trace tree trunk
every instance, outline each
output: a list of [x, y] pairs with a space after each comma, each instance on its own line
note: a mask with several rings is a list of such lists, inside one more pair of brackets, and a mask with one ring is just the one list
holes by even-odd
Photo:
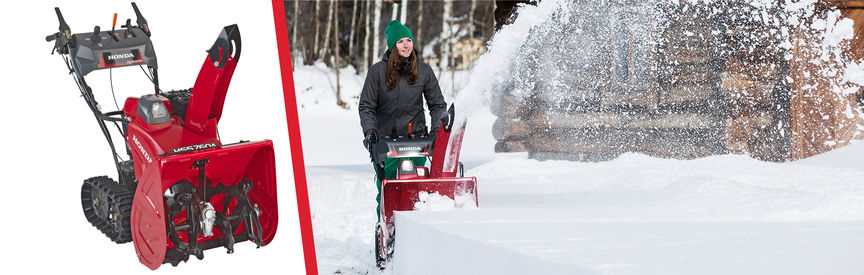
[[[333, 44], [335, 60], [333, 66], [335, 70], [336, 76], [336, 95], [337, 105], [343, 108], [347, 108], [347, 104], [341, 99], [340, 72], [340, 58], [339, 54], [340, 50], [339, 44], [339, 19], [338, 21], [339, 16], [335, 16], [334, 19], [333, 38]], [[331, 9], [331, 15], [333, 10], [338, 10], [338, 1], [334, 0], [332, 6], [336, 6]]]
[[[297, 53], [298, 53], [297, 48], [299, 45], [297, 38], [297, 27], [299, 19], [298, 20], [299, 1], [295, 1], [293, 17], [293, 21], [292, 40], [289, 42], [292, 47], [292, 56], [298, 56]], [[296, 61], [295, 63], [296, 58], [292, 58], [292, 70], [296, 70]]]
[[318, 59], [319, 45], [319, 22], [318, 17], [319, 19], [320, 1], [322, 0], [316, 0], [315, 7], [315, 13], [313, 18], [315, 23], [315, 37], [314, 42], [312, 54], [313, 52], [313, 55], [309, 57], [314, 64], [314, 60]]
[[[419, 0], [418, 5], [418, 20], [416, 28], [417, 32], [417, 34], [415, 37], [415, 48], [423, 49], [421, 40], [423, 27], [422, 23], [423, 15], [423, 0]], [[422, 55], [422, 51], [420, 54]]]
[[[453, 21], [452, 14], [448, 14], [448, 32], [450, 36], [447, 40], [448, 46], [447, 45], [448, 51], [447, 50], [448, 60], [448, 64], [455, 64], [455, 58], [452, 52], [452, 45], [451, 45], [454, 41], [454, 37], [455, 33], [452, 31]], [[451, 68], [451, 95], [454, 99], [456, 95], [455, 82], [455, 70]], [[452, 13], [452, 7], [453, 3], [452, 0], [447, 0], [447, 4], [449, 5], [449, 12], [447, 13]]]
[[402, 0], [402, 3], [400, 4], [401, 8], [400, 15], [400, 21], [404, 24], [406, 24], [407, 16], [407, 4], [408, 0]]
[[372, 22], [374, 30], [374, 36], [372, 37], [373, 41], [372, 56], [375, 61], [380, 58], [379, 54], [381, 54], [379, 50], [380, 35], [381, 31], [380, 30], [379, 23], [381, 18], [382, 0], [375, 0], [374, 17]]
[[467, 68], [470, 70], [473, 66], [474, 58], [474, 47], [473, 47], [475, 24], [474, 19], [474, 15], [476, 7], [476, 0], [471, 0], [471, 8], [469, 14], [468, 28], [469, 34], [469, 39], [468, 44], [469, 50], [468, 59], [466, 60], [468, 64]]
[[489, 39], [489, 41], [496, 31], [496, 24], [497, 24], [495, 16], [495, 11], [497, 7], [497, 2], [495, 1], [491, 1], [490, 14], [491, 19], [492, 23], [490, 27], [491, 29]]
[[349, 48], [348, 55], [352, 57], [352, 58], [355, 56], [353, 51], [355, 30], [356, 22], [357, 0], [354, 0], [353, 3], [351, 18], [351, 24], [349, 38]]
[[367, 71], [370, 66], [370, 59], [369, 61], [371, 49], [370, 44], [370, 39], [371, 35], [370, 28], [372, 20], [370, 20], [369, 16], [371, 12], [371, 1], [366, 1], [365, 24], [364, 42], [363, 53], [363, 67], [362, 72], [363, 70], [365, 76], [365, 71]]
[[[329, 43], [330, 39], [330, 35], [328, 35], [330, 32], [332, 24], [334, 9], [336, 0], [332, 0], [329, 6], [329, 10], [327, 20], [327, 24], [324, 32], [325, 36], [324, 47], [322, 47], [322, 51], [321, 56], [325, 63], [329, 63], [331, 59], [327, 57], [330, 44]], [[339, 29], [337, 27], [333, 29]]]
[[449, 39], [451, 31], [450, 24], [448, 24], [451, 19], [450, 11], [452, 7], [452, 0], [446, 0], [444, 3], [444, 7], [442, 17], [442, 31], [439, 37], [440, 39], [439, 72], [439, 77], [445, 68], [446, 69], [449, 65], [448, 61], [449, 45]]
[[398, 4], [394, 3], [390, 5], [392, 5], [392, 12], [391, 21], [394, 20], [398, 19], [398, 16], [397, 18], [399, 8]]

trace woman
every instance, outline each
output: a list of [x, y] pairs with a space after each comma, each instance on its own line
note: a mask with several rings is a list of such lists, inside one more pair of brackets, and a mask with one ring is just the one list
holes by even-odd
[[[427, 131], [423, 101], [424, 97], [433, 122], [440, 121], [445, 112], [446, 105], [437, 80], [430, 66], [420, 60], [414, 47], [412, 32], [397, 20], [392, 20], [385, 30], [388, 48], [381, 60], [370, 67], [360, 96], [359, 109], [360, 122], [364, 135], [364, 144], [370, 151], [382, 136], [419, 136], [426, 135]], [[390, 180], [396, 177], [396, 159], [387, 159], [382, 167], [376, 166], [376, 179], [379, 222], [380, 220], [380, 202], [382, 182], [379, 174]], [[425, 157], [413, 158], [414, 165], [421, 166], [425, 165]], [[433, 124], [429, 136], [436, 136], [438, 129]], [[378, 254], [378, 266], [381, 267], [383, 256]]]
[[[413, 36], [410, 30], [397, 20], [392, 20], [385, 30], [388, 48], [381, 60], [370, 67], [360, 98], [359, 109], [362, 130], [367, 141], [376, 142], [379, 136], [406, 136], [410, 134], [417, 135], [427, 130], [423, 105], [423, 98], [425, 98], [430, 111], [431, 121], [439, 121], [445, 112], [446, 105], [437, 80], [430, 66], [419, 59], [413, 45]], [[431, 135], [437, 133], [437, 128], [432, 126]], [[412, 133], [408, 133], [408, 124], [412, 125], [411, 129]]]

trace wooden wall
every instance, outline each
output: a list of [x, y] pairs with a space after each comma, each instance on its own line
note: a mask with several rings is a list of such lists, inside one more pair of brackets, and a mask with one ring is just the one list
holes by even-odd
[[[843, 85], [842, 72], [832, 77], [822, 73], [826, 68], [841, 72], [844, 64], [825, 64], [815, 65], [808, 61], [819, 57], [819, 50], [812, 47], [812, 41], [819, 41], [818, 34], [807, 28], [800, 28], [793, 33], [793, 45], [789, 76], [794, 80], [790, 85], [791, 91], [790, 111], [791, 143], [790, 159], [800, 159], [819, 154], [848, 144], [851, 140], [864, 138], [864, 122], [861, 118], [860, 91], [844, 97], [831, 89], [835, 87], [848, 88], [855, 87], [848, 84]], [[861, 1], [826, 1], [817, 14], [823, 16], [832, 9], [838, 8], [843, 16], [854, 20], [855, 37], [850, 43], [843, 45], [842, 57], [848, 60], [864, 60], [862, 40], [864, 33], [864, 9], [856, 4]], [[829, 60], [836, 60], [834, 56]]]

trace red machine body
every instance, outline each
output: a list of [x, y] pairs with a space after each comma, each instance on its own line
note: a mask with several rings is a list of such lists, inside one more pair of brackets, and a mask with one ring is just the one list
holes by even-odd
[[[454, 200], [458, 197], [465, 196], [469, 203], [479, 206], [479, 200], [477, 194], [477, 179], [473, 177], [461, 177], [462, 169], [459, 159], [466, 121], [462, 119], [457, 128], [453, 129], [453, 108], [451, 105], [449, 113], [449, 122], [442, 122], [434, 142], [434, 150], [429, 167], [415, 167], [416, 173], [405, 174], [397, 173], [397, 179], [386, 179], [382, 181], [380, 216], [383, 223], [378, 232], [379, 236], [376, 240], [380, 242], [377, 246], [377, 255], [388, 255], [383, 259], [378, 260], [386, 260], [392, 252], [391, 244], [395, 234], [394, 219], [394, 211], [414, 211], [421, 192], [436, 193]], [[401, 153], [397, 145], [388, 145], [387, 158], [401, 158], [406, 159], [410, 157], [429, 156], [429, 149], [426, 145], [418, 151], [410, 153]], [[379, 266], [384, 264], [379, 261]]]
[[[138, 181], [133, 203], [131, 219], [132, 237], [139, 260], [149, 268], [156, 269], [165, 261], [167, 251], [175, 246], [165, 229], [175, 224], [187, 224], [184, 214], [169, 217], [163, 196], [171, 186], [181, 181], [188, 181], [200, 189], [199, 170], [194, 163], [199, 160], [206, 160], [206, 187], [211, 189], [218, 185], [230, 187], [240, 183], [242, 179], [248, 179], [254, 186], [249, 193], [249, 200], [258, 205], [258, 218], [261, 228], [261, 245], [269, 244], [275, 234], [278, 220], [274, 155], [272, 141], [246, 142], [223, 145], [217, 136], [217, 125], [222, 113], [222, 108], [230, 81], [237, 63], [236, 59], [230, 54], [220, 54], [220, 60], [208, 56], [201, 68], [186, 109], [185, 119], [172, 114], [169, 123], [148, 124], [137, 112], [139, 98], [128, 98], [124, 106], [125, 116], [131, 119], [126, 138], [135, 166], [135, 176]], [[196, 242], [205, 249], [225, 245], [221, 242], [226, 234], [237, 234], [246, 230], [245, 225], [240, 225], [231, 232], [223, 232], [217, 228], [211, 236], [198, 235]], [[236, 198], [231, 201], [224, 200], [225, 195], [216, 195], [207, 200], [215, 209], [232, 208], [238, 203]], [[185, 244], [190, 242], [188, 233], [180, 231], [176, 233]], [[160, 97], [170, 113], [174, 113], [168, 98]], [[222, 49], [228, 53], [228, 48]]]
[[[233, 254], [235, 242], [251, 241], [260, 248], [273, 240], [278, 222], [274, 149], [271, 141], [221, 143], [217, 130], [228, 88], [241, 53], [241, 41], [238, 25], [225, 26], [209, 50], [192, 89], [163, 92], [159, 87], [157, 61], [147, 21], [133, 1], [137, 26], [128, 18], [119, 30], [102, 31], [97, 25], [92, 32], [72, 33], [59, 8], [55, 8], [60, 30], [46, 37], [46, 41], [54, 43], [52, 54], [58, 53], [74, 78], [82, 98], [92, 112], [109, 146], [118, 174], [117, 180], [104, 176], [91, 177], [83, 181], [80, 194], [83, 212], [89, 223], [116, 243], [133, 242], [138, 259], [150, 269], [156, 269], [164, 263], [177, 265], [193, 256], [203, 260], [203, 251], [221, 246]], [[138, 66], [154, 85], [154, 93], [127, 99], [122, 110], [103, 112], [85, 78], [92, 71]], [[114, 128], [124, 137], [128, 159], [122, 159], [111, 133]]]

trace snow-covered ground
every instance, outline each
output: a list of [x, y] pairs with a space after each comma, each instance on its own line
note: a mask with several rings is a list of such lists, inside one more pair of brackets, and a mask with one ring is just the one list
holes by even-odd
[[[405, 212], [397, 214], [397, 237], [392, 270], [399, 274], [626, 274], [690, 273], [799, 274], [859, 274], [864, 268], [864, 158], [864, 143], [857, 143], [814, 158], [791, 163], [767, 163], [741, 156], [726, 155], [693, 160], [660, 159], [636, 154], [626, 154], [612, 161], [599, 163], [530, 160], [523, 154], [501, 154], [486, 161], [467, 165], [467, 175], [478, 177], [480, 208], [475, 210]], [[375, 271], [372, 248], [376, 188], [368, 165], [308, 166], [309, 191], [320, 273], [364, 274]], [[493, 146], [491, 142], [466, 142], [465, 146]], [[489, 131], [475, 124], [475, 131]]]
[[[864, 269], [864, 158], [864, 143], [858, 143], [812, 158], [790, 163], [769, 163], [731, 154], [692, 160], [659, 159], [637, 154], [625, 154], [613, 161], [596, 163], [530, 160], [524, 153], [492, 154], [491, 114], [482, 110], [471, 113], [464, 146], [467, 174], [478, 178], [480, 209], [472, 210], [406, 212], [397, 214], [397, 238], [392, 268], [387, 271], [402, 274], [453, 274], [598, 273], [602, 274], [689, 273], [811, 273], [854, 274]], [[322, 274], [357, 274], [376, 273], [372, 251], [376, 191], [366, 153], [362, 148], [356, 107], [343, 111], [333, 104], [301, 109], [301, 119], [312, 213], [319, 269]], [[311, 72], [312, 67], [300, 66], [298, 75]]]
[[[737, 155], [722, 155], [693, 160], [664, 159], [629, 153], [607, 162], [531, 161], [524, 153], [494, 154], [491, 126], [495, 118], [488, 110], [489, 83], [501, 77], [509, 56], [517, 53], [520, 38], [524, 40], [532, 25], [547, 18], [558, 1], [542, 1], [538, 7], [522, 10], [516, 23], [501, 30], [472, 72], [457, 72], [455, 83], [448, 72], [439, 77], [448, 103], [455, 102], [458, 116], [469, 117], [462, 157], [468, 175], [478, 177], [479, 209], [401, 212], [396, 214], [396, 241], [392, 266], [382, 273], [411, 274], [864, 274], [864, 141], [811, 158], [789, 163], [768, 163]], [[363, 80], [351, 67], [342, 73], [343, 100], [348, 101], [349, 111], [335, 107], [335, 75], [323, 65], [296, 66], [295, 80], [301, 105], [300, 114], [318, 264], [320, 274], [376, 274], [373, 251], [376, 189], [367, 153], [362, 147], [356, 104]], [[454, 86], [460, 91], [454, 100], [448, 87]]]

